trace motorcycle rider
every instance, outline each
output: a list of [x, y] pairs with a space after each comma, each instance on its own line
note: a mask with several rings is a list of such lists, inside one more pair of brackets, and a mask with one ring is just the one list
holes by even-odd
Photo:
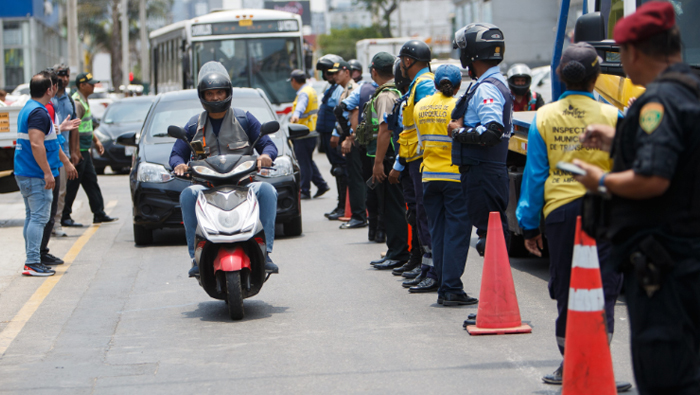
[[[203, 65], [199, 73], [198, 96], [205, 111], [191, 118], [184, 127], [189, 141], [201, 141], [207, 156], [216, 155], [239, 154], [248, 149], [251, 143], [259, 136], [261, 123], [250, 113], [231, 106], [232, 92], [232, 84], [227, 71], [220, 62], [210, 61]], [[277, 191], [271, 184], [263, 182], [254, 182], [249, 185], [255, 193], [260, 206], [260, 218], [266, 238], [267, 260], [265, 266], [266, 272], [277, 272], [278, 268], [268, 256], [272, 252], [277, 204]], [[180, 201], [189, 254], [193, 264], [189, 272], [190, 278], [199, 275], [199, 269], [194, 259], [194, 243], [197, 224], [195, 205], [199, 192], [207, 188], [203, 185], [191, 185], [183, 190], [180, 196]], [[174, 143], [169, 162], [176, 175], [183, 176], [188, 169], [188, 162], [192, 154], [190, 146], [180, 139]], [[257, 161], [258, 169], [271, 166], [278, 153], [274, 142], [267, 136], [263, 136], [254, 147], [259, 154]]]
[[542, 96], [531, 90], [532, 72], [530, 68], [526, 65], [521, 63], [517, 63], [508, 70], [507, 75], [508, 84], [511, 92], [514, 97], [513, 104], [513, 112], [526, 111], [536, 111], [545, 104]]

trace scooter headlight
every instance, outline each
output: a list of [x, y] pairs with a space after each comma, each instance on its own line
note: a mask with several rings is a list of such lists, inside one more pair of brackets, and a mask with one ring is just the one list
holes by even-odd
[[239, 224], [240, 216], [236, 210], [231, 211], [220, 211], [217, 216], [217, 219], [220, 225], [226, 230], [232, 230]]

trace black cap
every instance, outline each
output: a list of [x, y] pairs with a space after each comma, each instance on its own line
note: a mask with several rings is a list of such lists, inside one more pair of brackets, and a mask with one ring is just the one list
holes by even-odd
[[592, 75], [597, 74], [600, 69], [600, 65], [601, 61], [594, 47], [585, 42], [578, 42], [567, 47], [562, 56], [560, 67], [560, 74], [563, 79], [572, 82], [579, 82]]
[[348, 62], [343, 60], [340, 61], [335, 63], [334, 64], [328, 71], [329, 72], [333, 73], [337, 72], [341, 70], [350, 70], [350, 66]]
[[76, 86], [82, 83], [95, 84], [100, 82], [101, 81], [94, 80], [92, 74], [90, 73], [81, 73], [77, 75], [76, 80], [75, 79]]
[[375, 54], [370, 63], [370, 68], [378, 69], [383, 70], [392, 70], [396, 59], [393, 55], [387, 52], [380, 52]]
[[293, 79], [298, 82], [300, 82], [305, 81], [307, 77], [306, 73], [302, 70], [298, 69], [296, 69], [291, 72], [290, 76], [291, 77], [287, 79], [287, 81], [291, 81]]

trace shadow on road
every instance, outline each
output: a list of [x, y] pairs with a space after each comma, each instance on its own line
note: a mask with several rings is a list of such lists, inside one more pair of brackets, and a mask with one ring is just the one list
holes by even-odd
[[[187, 318], [198, 318], [202, 321], [213, 322], [232, 322], [228, 313], [227, 304], [223, 301], [214, 300], [200, 303], [194, 311], [181, 313]], [[244, 301], [245, 316], [241, 322], [250, 321], [260, 319], [269, 318], [274, 314], [278, 314], [285, 313], [290, 307], [273, 306], [261, 300], [253, 300], [249, 299]]]
[[20, 219], [8, 219], [6, 220], [0, 219], [0, 228], [19, 227], [23, 227], [25, 222], [24, 218]]
[[545, 281], [549, 281], [550, 276], [549, 269], [549, 258], [538, 258], [532, 257], [530, 258], [510, 258], [511, 268], [519, 271], [528, 273]]

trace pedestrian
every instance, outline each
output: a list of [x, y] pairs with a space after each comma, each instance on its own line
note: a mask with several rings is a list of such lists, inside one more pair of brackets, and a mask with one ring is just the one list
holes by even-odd
[[347, 178], [346, 163], [345, 159], [335, 147], [331, 147], [331, 141], [333, 133], [335, 129], [336, 119], [333, 110], [338, 105], [340, 96], [343, 90], [341, 86], [335, 83], [334, 74], [327, 72], [334, 64], [342, 59], [340, 56], [329, 54], [320, 58], [316, 65], [316, 69], [321, 72], [324, 79], [330, 84], [324, 93], [319, 109], [316, 128], [319, 133], [321, 142], [320, 143], [331, 165], [331, 175], [335, 177], [338, 196], [336, 207], [331, 211], [323, 215], [330, 220], [337, 220], [341, 217], [345, 217], [345, 210], [347, 186]]
[[531, 69], [525, 64], [519, 63], [512, 66], [507, 73], [508, 84], [511, 92], [514, 98], [513, 103], [513, 112], [530, 111], [536, 111], [545, 104], [542, 96], [531, 90], [532, 74]]
[[358, 147], [371, 159], [373, 172], [370, 178], [370, 189], [376, 192], [377, 199], [386, 225], [386, 243], [387, 247], [386, 260], [382, 264], [374, 265], [375, 269], [381, 270], [392, 269], [398, 265], [403, 266], [409, 261], [407, 222], [405, 216], [405, 203], [401, 188], [398, 184], [389, 184], [387, 176], [395, 159], [395, 148], [391, 140], [391, 134], [385, 116], [392, 111], [394, 104], [400, 97], [400, 93], [395, 86], [393, 72], [395, 60], [394, 56], [386, 52], [379, 52], [372, 57], [370, 69], [371, 77], [377, 87], [363, 108], [362, 123], [358, 126], [356, 132]]
[[451, 65], [442, 65], [435, 72], [434, 84], [438, 92], [422, 100], [415, 106], [414, 117], [420, 145], [423, 153], [422, 174], [423, 200], [429, 223], [432, 248], [432, 256], [439, 286], [437, 303], [446, 306], [477, 304], [478, 300], [465, 294], [461, 278], [465, 269], [471, 234], [464, 231], [471, 228], [461, 186], [459, 168], [451, 163], [452, 139], [448, 135], [447, 130], [456, 101], [454, 97], [461, 85], [461, 72], [458, 67]]
[[[311, 85], [306, 82], [306, 74], [301, 70], [293, 70], [289, 80], [292, 87], [297, 93], [293, 106], [290, 122], [300, 124], [308, 127], [312, 133], [316, 130], [318, 107], [318, 101], [316, 92]], [[317, 188], [317, 191], [313, 198], [318, 198], [330, 190], [330, 189], [320, 173], [313, 159], [313, 153], [316, 147], [317, 141], [317, 137], [314, 135], [298, 139], [293, 142], [295, 154], [299, 162], [301, 173], [301, 199], [310, 199], [310, 185], [312, 181]]]
[[[67, 118], [75, 122], [73, 127], [65, 128], [61, 128], [60, 133], [66, 142], [62, 146], [64, 153], [70, 158], [74, 164], [78, 163], [77, 155], [73, 156], [70, 150], [71, 141], [77, 144], [79, 137], [79, 133], [78, 129], [80, 121], [75, 112], [75, 104], [72, 98], [66, 91], [70, 81], [70, 68], [64, 64], [58, 64], [53, 67], [55, 71], [58, 79], [58, 90], [55, 96], [50, 100], [55, 110], [58, 120], [62, 121]], [[65, 174], [65, 167], [60, 167], [60, 181], [56, 215], [54, 219], [54, 228], [52, 234], [55, 236], [67, 236], [61, 225], [61, 220], [65, 201], [67, 181]], [[80, 224], [73, 224], [78, 225], [83, 226]]]
[[[528, 153], [516, 216], [525, 238], [525, 248], [536, 256], [542, 256], [543, 240], [540, 230], [541, 214], [544, 210], [546, 236], [549, 243], [550, 277], [548, 286], [550, 297], [556, 300], [558, 313], [555, 325], [556, 342], [563, 357], [564, 353], [570, 282], [577, 219], [581, 211], [585, 188], [569, 175], [556, 168], [558, 161], [568, 162], [578, 159], [594, 163], [609, 172], [612, 164], [608, 153], [597, 149], [585, 150], [580, 147], [578, 137], [589, 124], [602, 124], [615, 127], [621, 115], [614, 106], [596, 101], [593, 92], [601, 67], [596, 50], [588, 43], [577, 43], [569, 46], [563, 53], [557, 74], [566, 86], [566, 90], [556, 102], [544, 106], [538, 110], [532, 121], [528, 135]], [[596, 241], [602, 276], [607, 327], [610, 340], [614, 331], [614, 307], [622, 285], [622, 276], [610, 268], [610, 243], [599, 237]], [[544, 383], [562, 385], [563, 361], [555, 372], [543, 377]], [[630, 383], [618, 383], [618, 391], [630, 388]]]
[[119, 218], [109, 217], [104, 211], [104, 200], [98, 182], [97, 177], [90, 153], [91, 146], [93, 142], [100, 155], [104, 155], [104, 147], [93, 132], [93, 118], [87, 98], [94, 92], [95, 84], [99, 82], [93, 79], [91, 73], [79, 73], [75, 79], [76, 91], [72, 97], [74, 101], [76, 114], [81, 121], [79, 128], [79, 140], [69, 147], [73, 158], [77, 159], [76, 168], [78, 172], [78, 177], [67, 182], [65, 202], [61, 222], [62, 226], [78, 226], [71, 217], [73, 203], [77, 195], [78, 190], [81, 185], [86, 193], [93, 216], [93, 223], [102, 223], [115, 221]]
[[612, 264], [623, 273], [629, 319], [633, 369], [640, 394], [700, 394], [700, 224], [700, 79], [689, 66], [682, 61], [682, 38], [675, 22], [676, 12], [673, 4], [666, 2], [648, 2], [615, 25], [613, 36], [620, 49], [620, 57], [624, 71], [634, 84], [646, 87], [646, 91], [630, 106], [623, 122], [616, 129], [607, 125], [590, 125], [581, 140], [584, 147], [610, 150], [613, 161], [612, 171], [607, 172], [598, 165], [579, 160], [573, 162], [585, 171], [585, 175], [574, 177], [593, 193], [609, 194], [610, 200], [603, 200], [602, 220], [593, 227], [612, 241]]
[[14, 158], [14, 171], [16, 180], [25, 203], [26, 216], [23, 231], [25, 243], [26, 260], [22, 274], [29, 276], [51, 276], [56, 272], [42, 263], [40, 250], [45, 228], [50, 219], [51, 206], [53, 198], [52, 190], [56, 184], [55, 180], [59, 175], [59, 166], [66, 166], [68, 178], [77, 177], [77, 172], [61, 149], [57, 137], [56, 130], [45, 106], [55, 94], [56, 90], [49, 73], [45, 71], [33, 76], [30, 82], [30, 100], [24, 105], [18, 117], [18, 126], [17, 145]]
[[484, 23], [472, 23], [459, 30], [455, 35], [456, 45], [460, 50], [461, 67], [469, 69], [469, 75], [477, 81], [471, 85], [455, 107], [452, 116], [455, 121], [450, 124], [451, 135], [454, 141], [452, 159], [454, 164], [459, 166], [465, 201], [471, 223], [477, 228], [478, 240], [476, 246], [478, 254], [484, 255], [489, 216], [489, 212], [496, 212], [500, 214], [506, 245], [509, 245], [510, 236], [506, 214], [509, 194], [509, 179], [506, 163], [509, 140], [513, 130], [512, 122], [513, 102], [507, 83], [498, 66], [504, 58], [505, 44], [503, 33], [497, 26]]

